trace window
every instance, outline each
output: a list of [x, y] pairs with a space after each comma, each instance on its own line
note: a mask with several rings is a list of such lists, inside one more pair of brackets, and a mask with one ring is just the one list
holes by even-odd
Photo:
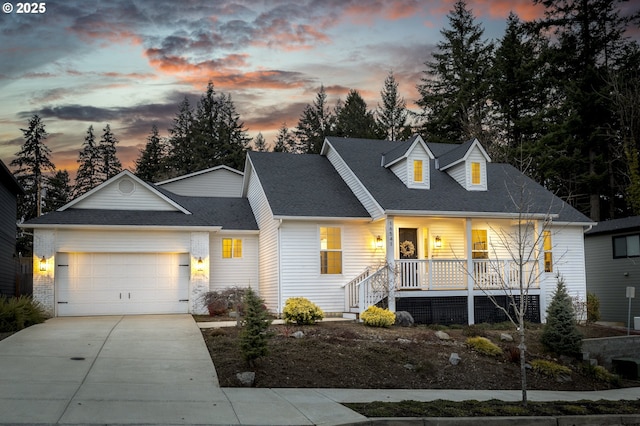
[[476, 162], [472, 162], [471, 165], [471, 180], [473, 185], [480, 185], [481, 183], [481, 167], [480, 163]]
[[414, 182], [423, 182], [423, 164], [422, 160], [414, 160], [413, 163], [413, 178]]
[[320, 227], [320, 256], [321, 274], [342, 274], [342, 269], [341, 235], [341, 229], [337, 227]]
[[488, 259], [487, 230], [472, 230], [472, 259]]
[[613, 237], [613, 258], [640, 257], [640, 235], [636, 235], [632, 235], [620, 236]]
[[242, 240], [240, 239], [222, 238], [222, 258], [242, 258]]
[[551, 232], [547, 230], [543, 232], [543, 241], [544, 263], [544, 272], [553, 272], [552, 259], [552, 249]]

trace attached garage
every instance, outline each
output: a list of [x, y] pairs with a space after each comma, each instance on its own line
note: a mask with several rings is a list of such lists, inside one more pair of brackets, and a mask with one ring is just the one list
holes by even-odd
[[189, 290], [190, 268], [188, 253], [56, 253], [56, 303], [58, 316], [145, 314], [187, 313], [189, 309]]

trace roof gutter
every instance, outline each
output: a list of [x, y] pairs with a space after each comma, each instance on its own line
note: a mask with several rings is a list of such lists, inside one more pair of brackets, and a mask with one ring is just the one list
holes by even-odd
[[329, 216], [325, 217], [315, 216], [294, 216], [278, 215], [274, 215], [273, 218], [280, 221], [284, 220], [307, 221], [311, 221], [315, 222], [320, 221], [336, 221], [359, 222], [371, 222], [371, 217], [341, 217]]
[[526, 214], [516, 213], [490, 212], [472, 212], [450, 211], [400, 210], [386, 210], [385, 214], [389, 216], [432, 216], [458, 218], [480, 218], [495, 219], [497, 218], [512, 219], [524, 218], [529, 219], [554, 219], [560, 216], [558, 214], [538, 213], [530, 213]]
[[218, 232], [222, 230], [223, 226], [180, 226], [158, 225], [104, 225], [82, 224], [19, 224], [18, 227], [26, 229], [67, 229], [100, 230], [111, 231], [116, 230], [139, 231], [180, 231], [203, 232]]

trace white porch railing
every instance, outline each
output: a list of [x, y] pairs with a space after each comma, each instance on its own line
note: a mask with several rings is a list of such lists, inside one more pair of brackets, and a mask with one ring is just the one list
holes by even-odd
[[[458, 259], [453, 260], [447, 259], [413, 260], [396, 260], [400, 276], [397, 283], [400, 290], [464, 290], [468, 289], [467, 280], [469, 276], [467, 269], [467, 261]], [[475, 289], [488, 289], [515, 288], [519, 286], [520, 271], [517, 263], [512, 260], [494, 259], [473, 259], [473, 277]], [[530, 288], [539, 288], [537, 277], [537, 262], [531, 261], [523, 265], [524, 283], [528, 283]]]
[[376, 270], [368, 268], [361, 274], [342, 287], [345, 287], [345, 312], [351, 312], [355, 311], [361, 313], [369, 307], [379, 302], [387, 296], [389, 292], [387, 285], [388, 268], [384, 266]]

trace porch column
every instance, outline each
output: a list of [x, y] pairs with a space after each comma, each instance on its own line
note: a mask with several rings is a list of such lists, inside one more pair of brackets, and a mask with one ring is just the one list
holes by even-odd
[[[202, 300], [202, 295], [209, 291], [210, 258], [209, 243], [209, 232], [191, 232], [191, 241], [190, 260], [191, 266], [190, 283], [189, 298], [190, 302], [189, 312], [195, 314], [205, 314], [207, 310]], [[202, 260], [202, 266], [197, 266], [200, 259]]]
[[[546, 323], [547, 293], [547, 284], [548, 284], [545, 273], [544, 250], [544, 238], [541, 236], [544, 230], [544, 222], [539, 220], [535, 221], [534, 241], [537, 241], [537, 245], [536, 250], [538, 271], [536, 277], [540, 291], [540, 319], [541, 323]], [[530, 288], [533, 283], [529, 283]]]
[[472, 222], [470, 218], [465, 218], [465, 243], [467, 277], [468, 299], [467, 305], [468, 309], [468, 324], [475, 324], [474, 305], [474, 284], [475, 284], [473, 275], [474, 273], [474, 268], [472, 256]]
[[395, 313], [396, 309], [395, 296], [396, 288], [395, 265], [395, 250], [394, 237], [395, 233], [394, 228], [394, 216], [387, 216], [385, 223], [386, 227], [385, 231], [386, 235], [386, 260], [388, 267], [388, 281], [389, 285], [388, 302], [389, 310]]
[[[56, 296], [54, 288], [56, 265], [55, 259], [56, 249], [55, 230], [47, 230], [35, 229], [33, 243], [33, 299], [42, 305], [47, 315], [54, 316], [57, 314], [55, 307]], [[41, 271], [40, 262], [44, 258], [46, 262], [45, 270]]]

